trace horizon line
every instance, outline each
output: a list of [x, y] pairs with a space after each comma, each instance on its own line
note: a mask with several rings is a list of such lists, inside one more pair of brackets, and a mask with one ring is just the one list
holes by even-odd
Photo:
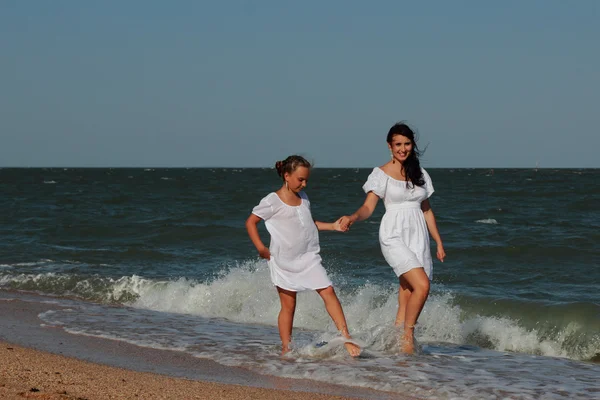
[[[0, 166], [0, 169], [274, 169], [274, 167], [260, 166], [62, 166]], [[550, 167], [529, 166], [525, 167], [519, 166], [476, 166], [474, 167], [462, 166], [442, 167], [436, 166], [428, 166], [427, 169], [483, 169], [487, 170], [500, 169], [525, 169], [538, 170], [561, 169], [600, 169], [600, 166], [596, 167], [577, 167], [573, 166], [565, 167]], [[335, 166], [329, 167], [325, 166], [314, 166], [310, 169], [371, 169], [375, 167], [371, 166], [359, 167], [355, 166], [345, 166], [341, 167]]]

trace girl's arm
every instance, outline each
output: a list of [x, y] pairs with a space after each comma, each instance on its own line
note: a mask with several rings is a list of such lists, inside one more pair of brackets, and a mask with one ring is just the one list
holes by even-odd
[[421, 208], [423, 212], [429, 232], [431, 236], [436, 243], [437, 251], [437, 257], [442, 263], [446, 255], [443, 246], [442, 240], [438, 230], [434, 214], [428, 199], [421, 202]]
[[268, 248], [264, 245], [260, 238], [258, 230], [257, 225], [262, 219], [254, 214], [251, 214], [248, 218], [245, 224], [249, 236], [252, 242], [255, 246], [260, 256], [261, 257], [270, 260], [270, 252]]
[[341, 218], [337, 220], [337, 221], [329, 223], [317, 221], [316, 220], [314, 221], [319, 231], [333, 231], [333, 230], [342, 232], [346, 230], [342, 228], [340, 222], [342, 218]]
[[378, 202], [379, 198], [375, 193], [369, 191], [362, 206], [357, 209], [354, 213], [349, 216], [343, 216], [339, 221], [343, 230], [348, 230], [353, 223], [365, 220], [371, 216], [375, 209]]

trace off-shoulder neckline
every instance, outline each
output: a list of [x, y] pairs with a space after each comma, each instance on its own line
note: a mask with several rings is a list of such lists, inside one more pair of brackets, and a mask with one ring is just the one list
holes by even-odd
[[388, 178], [394, 181], [399, 182], [406, 183], [410, 181], [405, 180], [401, 180], [394, 178], [386, 173], [386, 172], [381, 169], [381, 167], [375, 167], [375, 169], [377, 169], [384, 175]]

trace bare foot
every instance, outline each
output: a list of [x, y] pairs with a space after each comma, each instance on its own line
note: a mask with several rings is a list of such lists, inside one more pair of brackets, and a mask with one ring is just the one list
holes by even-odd
[[415, 351], [414, 328], [414, 324], [413, 326], [406, 326], [404, 327], [402, 336], [399, 339], [400, 351], [405, 354], [413, 354]]
[[361, 351], [361, 350], [360, 346], [350, 342], [345, 342], [344, 346], [348, 352], [352, 357], [356, 357], [360, 355]]
[[412, 337], [408, 338], [403, 336], [402, 341], [401, 348], [401, 352], [405, 354], [414, 354], [415, 349], [414, 338]]
[[283, 345], [282, 348], [281, 356], [283, 356], [290, 352], [290, 350], [288, 346], [287, 345]]
[[413, 354], [415, 350], [414, 327], [408, 327], [404, 329], [403, 334], [400, 339], [400, 349], [402, 353], [409, 354]]

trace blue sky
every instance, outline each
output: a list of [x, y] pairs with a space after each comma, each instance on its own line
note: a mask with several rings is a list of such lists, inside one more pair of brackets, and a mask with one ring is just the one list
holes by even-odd
[[303, 154], [322, 167], [371, 167], [388, 161], [385, 133], [395, 121], [405, 120], [418, 130], [420, 147], [428, 146], [421, 163], [430, 167], [535, 167], [600, 167], [600, 138], [600, 2], [594, 0], [562, 1], [546, 0], [512, 1], [437, 1], [415, 2], [385, 1], [131, 1], [3, 0], [0, 4], [0, 166], [44, 166], [269, 167], [289, 154]]

